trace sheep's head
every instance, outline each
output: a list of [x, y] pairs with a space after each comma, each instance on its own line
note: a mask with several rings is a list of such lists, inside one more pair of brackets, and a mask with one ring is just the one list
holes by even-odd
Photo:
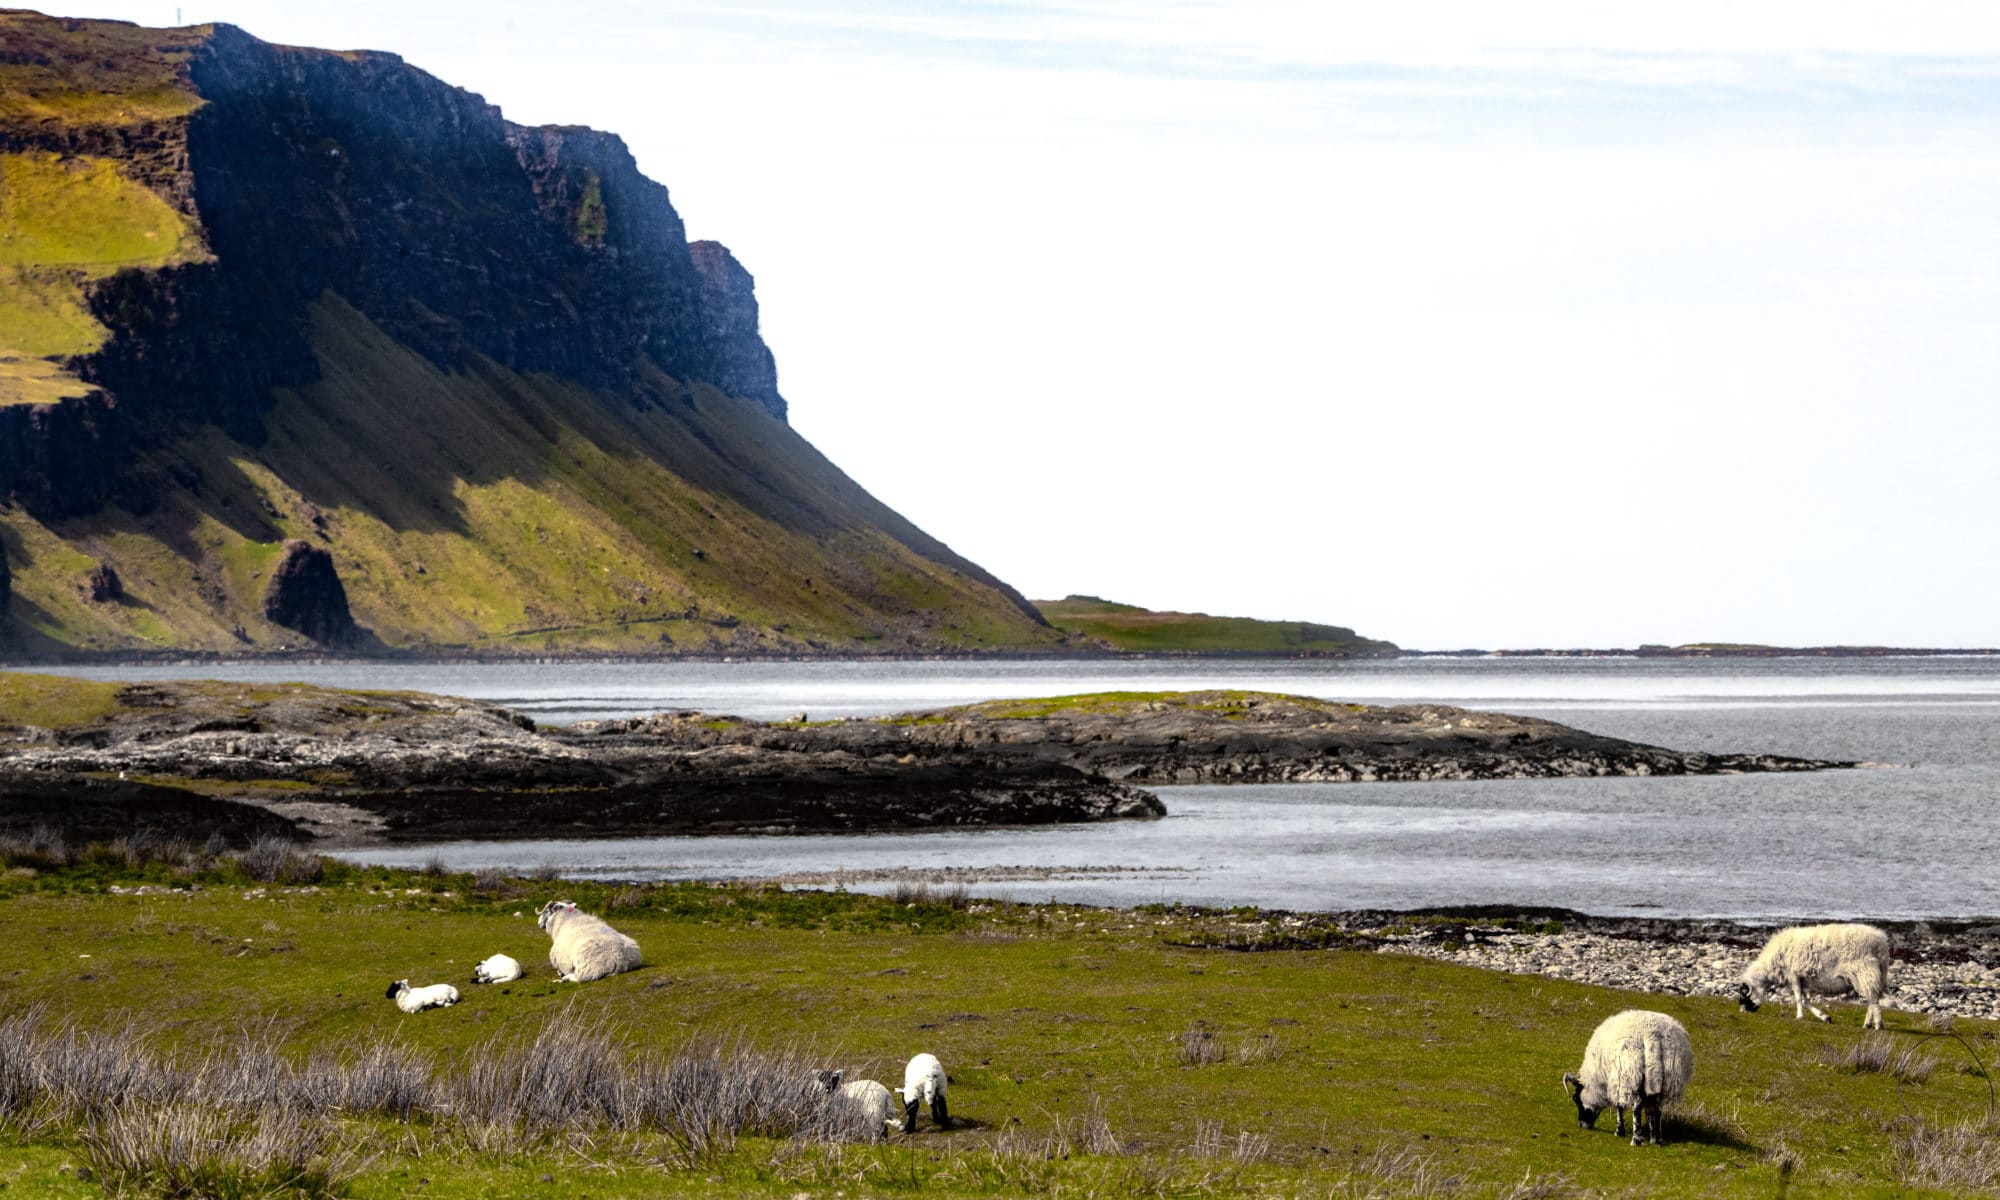
[[1761, 980], [1746, 979], [1738, 983], [1736, 993], [1740, 1011], [1751, 1013], [1756, 1012], [1765, 998], [1766, 992]]
[[844, 1069], [839, 1070], [823, 1071], [816, 1072], [814, 1077], [818, 1085], [830, 1094], [834, 1092], [840, 1087], [844, 1074]]
[[409, 989], [409, 983], [407, 979], [392, 981], [385, 994], [385, 998], [394, 999]]
[[1574, 1074], [1566, 1073], [1562, 1077], [1565, 1092], [1570, 1098], [1576, 1109], [1579, 1128], [1592, 1129], [1599, 1114], [1605, 1106], [1605, 1098], [1599, 1091], [1587, 1088]]
[[565, 900], [555, 900], [546, 903], [538, 911], [537, 923], [540, 928], [545, 931], [549, 929], [552, 918], [559, 913], [577, 911], [576, 903]]

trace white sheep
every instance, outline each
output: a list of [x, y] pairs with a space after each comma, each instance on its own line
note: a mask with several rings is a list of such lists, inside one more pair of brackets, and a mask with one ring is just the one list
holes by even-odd
[[1653, 1144], [1661, 1144], [1661, 1108], [1680, 1099], [1695, 1069], [1691, 1042], [1682, 1024], [1666, 1014], [1643, 1010], [1625, 1010], [1603, 1021], [1590, 1037], [1579, 1072], [1562, 1076], [1565, 1089], [1576, 1108], [1580, 1128], [1591, 1129], [1604, 1106], [1617, 1108], [1616, 1135], [1623, 1136], [1627, 1109], [1633, 1113], [1632, 1145], [1637, 1147], [1648, 1133]]
[[914, 1133], [920, 1103], [928, 1103], [935, 1126], [941, 1129], [949, 1129], [949, 1119], [946, 1099], [947, 1075], [939, 1059], [930, 1053], [918, 1053], [906, 1066], [904, 1087], [895, 1091], [904, 1097], [905, 1107], [903, 1132]]
[[560, 978], [567, 982], [591, 982], [614, 974], [633, 970], [641, 965], [641, 952], [638, 943], [593, 915], [581, 912], [572, 901], [560, 900], [547, 903], [538, 912], [538, 925], [552, 937], [549, 960]]
[[1863, 1027], [1882, 1028], [1881, 1001], [1887, 991], [1892, 952], [1887, 934], [1876, 926], [1854, 923], [1788, 927], [1770, 937], [1756, 960], [1743, 972], [1736, 992], [1741, 1010], [1754, 1013], [1767, 996], [1789, 986], [1795, 1005], [1795, 1019], [1802, 1019], [1808, 1009], [1821, 1021], [1831, 1020], [1820, 1008], [1806, 1004], [1806, 994], [1825, 996], [1855, 995], [1867, 1003]]
[[412, 1014], [436, 1007], [446, 1007], [457, 1003], [461, 997], [459, 991], [451, 984], [437, 984], [413, 988], [407, 979], [394, 981], [387, 990], [386, 997], [394, 1000], [401, 1011]]
[[831, 1097], [830, 1102], [843, 1129], [861, 1132], [871, 1138], [879, 1139], [898, 1126], [892, 1115], [895, 1109], [891, 1091], [878, 1081], [866, 1079], [842, 1083], [843, 1071], [819, 1072], [819, 1080]]
[[512, 982], [521, 978], [524, 973], [520, 963], [511, 957], [504, 954], [496, 954], [476, 965], [472, 981], [477, 984], [492, 984]]

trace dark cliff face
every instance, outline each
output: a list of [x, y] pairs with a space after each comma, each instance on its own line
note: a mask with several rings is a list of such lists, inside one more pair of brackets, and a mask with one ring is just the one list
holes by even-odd
[[758, 334], [758, 309], [751, 275], [722, 244], [712, 241], [693, 242], [689, 248], [702, 285], [699, 309], [704, 319], [703, 340], [717, 357], [712, 363], [714, 382], [726, 392], [758, 400], [774, 416], [784, 419], [787, 406], [777, 390], [775, 359]]
[[195, 213], [211, 260], [153, 271], [124, 271], [95, 288], [91, 309], [113, 335], [104, 347], [73, 365], [109, 399], [63, 406], [62, 415], [0, 414], [0, 487], [35, 511], [54, 516], [92, 512], [131, 486], [111, 464], [192, 424], [216, 424], [247, 445], [260, 443], [273, 388], [304, 386], [318, 375], [306, 336], [307, 306], [330, 291], [441, 368], [460, 369], [480, 355], [517, 371], [554, 373], [645, 406], [663, 401], [656, 372], [754, 399], [782, 420], [771, 355], [757, 335], [748, 274], [722, 250], [714, 272], [700, 270], [665, 188], [642, 175], [620, 138], [584, 128], [510, 126], [492, 105], [383, 53], [340, 54], [275, 46], [221, 25], [186, 58], [185, 81], [205, 102], [180, 122], [86, 137], [36, 134], [41, 149], [92, 149], [141, 162], [143, 181]]
[[[0, 9], [0, 167], [64, 180], [42, 208], [0, 209], [0, 236], [27, 255], [22, 280], [65, 298], [60, 320], [0, 376], [0, 539], [15, 550], [11, 631], [37, 655], [195, 648], [229, 654], [296, 649], [300, 631], [354, 653], [911, 653], [1050, 644], [1059, 638], [1021, 596], [878, 502], [789, 428], [749, 273], [719, 244], [690, 242], [665, 188], [645, 177], [619, 138], [585, 128], [511, 126], [495, 108], [388, 55], [274, 47], [227, 26], [164, 31]], [[59, 544], [116, 572], [125, 598], [113, 604], [80, 584], [76, 557], [41, 552]], [[0, 338], [39, 313], [41, 291], [0, 289]], [[46, 229], [94, 229], [86, 271]], [[101, 210], [80, 223], [72, 194]]]

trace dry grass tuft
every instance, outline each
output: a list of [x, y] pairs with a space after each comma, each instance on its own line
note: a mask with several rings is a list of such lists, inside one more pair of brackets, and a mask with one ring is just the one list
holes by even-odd
[[336, 1196], [365, 1164], [321, 1116], [306, 1117], [279, 1109], [267, 1109], [252, 1117], [234, 1111], [187, 1104], [140, 1104], [123, 1106], [99, 1115], [84, 1130], [79, 1141], [86, 1161], [111, 1195], [137, 1193], [176, 1197], [212, 1197], [218, 1200], [286, 1195], [311, 1198]]
[[271, 835], [261, 835], [253, 840], [248, 848], [236, 855], [239, 867], [249, 877], [260, 882], [296, 885], [317, 882], [324, 875], [325, 863], [320, 856], [300, 851], [294, 843], [285, 838]]
[[1180, 1065], [1186, 1067], [1203, 1066], [1221, 1062], [1227, 1057], [1219, 1040], [1210, 1031], [1196, 1027], [1183, 1031], [1178, 1044], [1178, 1060]]
[[1929, 1079], [1938, 1065], [1937, 1059], [1914, 1045], [1899, 1047], [1894, 1039], [1880, 1035], [1873, 1035], [1851, 1044], [1845, 1050], [1830, 1043], [1821, 1043], [1817, 1059], [1822, 1065], [1858, 1073], [1886, 1073], [1904, 1083], [1921, 1084]]
[[1919, 1117], [1905, 1117], [1893, 1136], [1892, 1167], [1901, 1183], [1914, 1187], [1933, 1187], [1960, 1194], [2000, 1187], [2000, 1127], [1988, 1121], [1941, 1127]]
[[890, 896], [891, 900], [898, 905], [944, 906], [961, 912], [971, 905], [971, 894], [963, 883], [945, 887], [937, 886], [927, 882], [902, 882], [897, 884]]

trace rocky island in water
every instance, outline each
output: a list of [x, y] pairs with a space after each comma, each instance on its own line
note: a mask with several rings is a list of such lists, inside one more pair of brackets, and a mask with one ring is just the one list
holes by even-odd
[[338, 844], [445, 839], [921, 829], [1160, 818], [1166, 807], [1141, 784], [1499, 779], [1806, 770], [1853, 765], [1755, 754], [1723, 755], [1676, 751], [1599, 736], [1543, 720], [1431, 705], [1380, 707], [1254, 692], [1118, 693], [994, 702], [872, 719], [758, 721], [692, 712], [548, 728], [494, 703], [418, 693], [345, 691], [300, 684], [265, 686], [212, 682], [124, 684], [12, 674], [0, 689], [0, 827], [56, 826], [80, 837], [120, 836], [144, 827], [185, 836], [285, 834]]

